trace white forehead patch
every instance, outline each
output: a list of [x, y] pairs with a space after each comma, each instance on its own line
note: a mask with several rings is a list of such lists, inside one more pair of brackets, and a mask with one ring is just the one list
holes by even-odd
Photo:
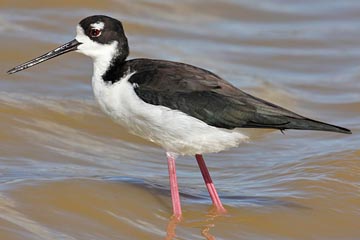
[[104, 29], [104, 22], [99, 21], [99, 22], [94, 23], [90, 25], [91, 27], [102, 30]]

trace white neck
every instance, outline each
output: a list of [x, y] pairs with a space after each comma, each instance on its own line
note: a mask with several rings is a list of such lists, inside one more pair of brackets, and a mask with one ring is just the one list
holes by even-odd
[[116, 42], [111, 43], [113, 44], [102, 46], [101, 49], [102, 54], [101, 55], [97, 55], [93, 57], [92, 56], [93, 61], [94, 71], [94, 76], [102, 76], [107, 70], [110, 66], [111, 62], [116, 55], [118, 54], [117, 51], [117, 47], [118, 43]]
[[114, 41], [108, 44], [101, 44], [97, 42], [92, 40], [84, 34], [84, 31], [78, 24], [77, 29], [77, 34], [75, 38], [77, 41], [81, 43], [78, 47], [76, 51], [77, 52], [81, 53], [90, 57], [93, 59], [94, 69], [94, 77], [100, 78], [104, 74], [111, 64], [111, 60], [119, 54], [118, 49], [118, 41]]

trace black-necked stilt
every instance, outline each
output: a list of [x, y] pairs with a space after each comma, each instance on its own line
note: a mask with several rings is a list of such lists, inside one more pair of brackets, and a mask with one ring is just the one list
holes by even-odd
[[110, 115], [116, 122], [127, 128], [130, 132], [162, 146], [167, 152], [169, 174], [174, 216], [181, 217], [181, 210], [175, 166], [175, 160], [178, 154], [185, 155], [195, 155], [205, 182], [214, 205], [220, 211], [225, 211], [211, 179], [203, 158], [201, 154], [221, 151], [231, 147], [235, 147], [247, 140], [247, 136], [240, 132], [240, 128], [270, 128], [282, 130], [292, 129], [328, 131], [351, 134], [350, 130], [337, 126], [309, 119], [278, 106], [245, 93], [211, 72], [197, 67], [182, 63], [161, 60], [143, 59], [134, 59], [126, 61], [129, 51], [128, 43], [121, 22], [108, 16], [97, 15], [85, 18], [78, 25], [75, 39], [43, 55], [7, 71], [11, 74], [25, 69], [52, 58], [71, 51], [79, 52], [91, 57], [94, 63], [94, 71], [92, 79], [92, 83], [95, 96], [103, 111]]

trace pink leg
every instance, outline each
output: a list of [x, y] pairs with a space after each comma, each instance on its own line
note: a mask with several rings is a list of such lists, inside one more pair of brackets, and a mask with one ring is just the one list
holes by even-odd
[[170, 184], [171, 193], [173, 209], [173, 213], [174, 217], [180, 220], [182, 214], [181, 207], [180, 198], [178, 189], [178, 185], [177, 181], [175, 161], [176, 157], [174, 154], [167, 152], [168, 167]]
[[200, 154], [196, 154], [195, 156], [197, 161], [204, 180], [209, 193], [213, 203], [218, 211], [221, 212], [226, 212], [226, 209], [224, 208], [218, 195], [215, 187], [209, 173], [202, 155]]

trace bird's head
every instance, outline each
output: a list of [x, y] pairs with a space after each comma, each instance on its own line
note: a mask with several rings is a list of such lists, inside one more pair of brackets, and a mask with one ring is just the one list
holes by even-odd
[[119, 20], [103, 15], [94, 15], [81, 20], [76, 29], [77, 33], [75, 39], [51, 51], [25, 63], [15, 67], [7, 72], [12, 74], [23, 70], [68, 52], [75, 51], [91, 57], [95, 62], [99, 61], [108, 62], [115, 58], [119, 58], [125, 60], [129, 53], [128, 43], [123, 28], [122, 24]]

